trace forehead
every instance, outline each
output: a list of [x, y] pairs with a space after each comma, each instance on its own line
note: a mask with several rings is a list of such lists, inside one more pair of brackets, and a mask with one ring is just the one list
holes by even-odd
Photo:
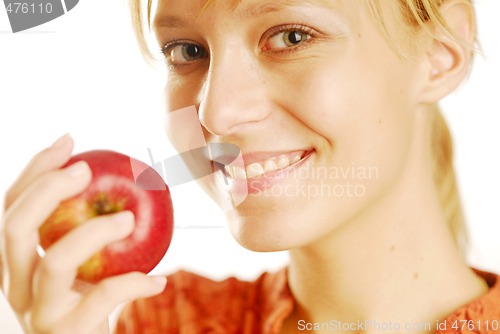
[[[198, 16], [204, 12], [211, 9], [220, 10], [230, 10], [232, 14], [242, 18], [250, 16], [257, 16], [265, 13], [283, 10], [288, 7], [307, 6], [314, 6], [333, 7], [344, 0], [158, 0], [158, 11], [170, 11], [179, 14], [189, 14]], [[358, 0], [351, 0], [352, 4]]]
[[359, 6], [371, 2], [371, 0], [158, 0], [158, 7], [153, 22], [154, 27], [173, 28], [180, 28], [185, 27], [186, 23], [200, 23], [199, 19], [206, 21], [202, 17], [206, 18], [210, 17], [215, 19], [220, 15], [230, 15], [232, 18], [240, 20], [257, 18], [266, 14], [283, 11], [292, 8], [296, 8], [319, 7], [327, 9], [335, 9], [337, 13], [352, 14], [359, 13]]
[[213, 6], [223, 6], [228, 7], [234, 10], [247, 7], [247, 9], [265, 10], [274, 9], [279, 10], [291, 6], [329, 6], [336, 2], [340, 2], [342, 0], [202, 0], [204, 3], [204, 9]]

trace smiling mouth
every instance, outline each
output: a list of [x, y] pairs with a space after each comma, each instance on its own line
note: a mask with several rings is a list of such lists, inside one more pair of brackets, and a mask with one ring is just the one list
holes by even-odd
[[225, 171], [228, 176], [236, 180], [249, 180], [258, 178], [276, 172], [287, 169], [289, 167], [296, 164], [308, 156], [313, 150], [303, 150], [299, 151], [295, 151], [287, 153], [283, 153], [261, 161], [250, 163], [244, 167], [225, 165]]

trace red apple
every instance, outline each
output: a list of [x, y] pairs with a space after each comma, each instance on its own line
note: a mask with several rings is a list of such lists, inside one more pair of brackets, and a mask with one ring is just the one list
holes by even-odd
[[[101, 251], [95, 254], [78, 269], [78, 278], [94, 284], [104, 278], [133, 271], [148, 273], [159, 263], [169, 247], [173, 231], [173, 209], [169, 190], [162, 178], [154, 169], [142, 162], [122, 154], [111, 151], [97, 150], [79, 154], [71, 158], [66, 166], [82, 160], [88, 163], [92, 172], [92, 179], [87, 189], [82, 193], [61, 203], [60, 205], [39, 229], [40, 243], [43, 249], [47, 248], [72, 229], [94, 217], [126, 210], [133, 212], [135, 216], [135, 228], [131, 235], [125, 239], [109, 245]], [[87, 237], [92, 238], [92, 234]]]

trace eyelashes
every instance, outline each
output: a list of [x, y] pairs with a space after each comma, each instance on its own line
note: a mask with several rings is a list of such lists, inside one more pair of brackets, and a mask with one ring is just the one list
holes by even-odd
[[166, 44], [161, 48], [161, 53], [166, 59], [168, 63], [171, 67], [176, 67], [186, 65], [193, 62], [203, 58], [206, 58], [208, 54], [204, 47], [196, 43], [189, 41], [180, 40], [176, 40]]
[[[259, 42], [258, 46], [262, 54], [269, 55], [283, 55], [297, 52], [309, 46], [321, 33], [311, 27], [301, 24], [285, 24], [270, 29], [263, 34]], [[161, 55], [165, 58], [167, 63], [171, 69], [176, 69], [195, 64], [207, 58], [209, 54], [205, 47], [191, 40], [173, 40], [166, 43], [162, 43], [160, 50]]]
[[318, 33], [316, 30], [304, 25], [291, 24], [287, 25], [279, 26], [263, 36], [262, 40], [265, 41], [264, 45], [260, 50], [264, 52], [283, 53], [298, 51], [303, 48], [313, 41], [313, 39], [317, 37]]

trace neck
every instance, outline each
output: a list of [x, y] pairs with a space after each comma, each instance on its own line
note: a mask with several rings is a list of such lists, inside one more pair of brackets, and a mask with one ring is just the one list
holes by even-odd
[[[466, 303], [478, 297], [487, 290], [486, 284], [471, 271], [461, 258], [452, 238], [437, 197], [429, 166], [422, 166], [422, 156], [415, 155], [416, 161], [408, 165], [399, 182], [392, 191], [360, 215], [313, 243], [290, 251], [289, 284], [296, 301], [294, 313], [287, 321], [290, 330], [296, 331], [299, 320], [314, 323], [335, 320], [346, 322], [368, 321], [431, 324], [430, 332], [435, 332], [436, 321], [441, 320]], [[364, 333], [374, 333], [382, 331], [367, 327]], [[414, 333], [426, 331], [417, 329]]]

